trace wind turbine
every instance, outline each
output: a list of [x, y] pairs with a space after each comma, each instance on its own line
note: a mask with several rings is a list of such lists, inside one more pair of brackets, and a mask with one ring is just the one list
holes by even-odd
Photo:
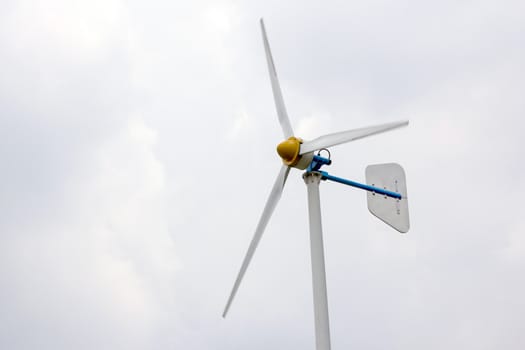
[[339, 132], [326, 135], [307, 141], [295, 136], [284, 103], [263, 20], [261, 18], [260, 23], [272, 89], [278, 117], [285, 139], [277, 147], [277, 152], [282, 159], [283, 164], [277, 176], [236, 279], [222, 316], [226, 316], [263, 233], [280, 198], [291, 168], [306, 170], [302, 177], [307, 185], [312, 271], [316, 343], [316, 350], [330, 350], [330, 338], [324, 255], [322, 233], [319, 186], [321, 180], [330, 180], [368, 191], [367, 201], [370, 212], [403, 234], [409, 230], [409, 221], [405, 175], [403, 169], [396, 163], [371, 165], [366, 168], [367, 185], [331, 175], [320, 170], [322, 166], [331, 164], [331, 158], [322, 157], [320, 151], [325, 150], [330, 154], [327, 148], [391, 130], [408, 125], [408, 121], [401, 121]]

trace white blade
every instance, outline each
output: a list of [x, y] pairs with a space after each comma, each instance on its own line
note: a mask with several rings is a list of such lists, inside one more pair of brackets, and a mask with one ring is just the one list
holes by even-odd
[[384, 132], [397, 128], [408, 125], [409, 121], [400, 121], [380, 125], [356, 129], [339, 132], [322, 136], [310, 141], [307, 141], [302, 144], [301, 143], [300, 154], [304, 154], [321, 149], [352, 141]]
[[267, 201], [253, 237], [240, 269], [225, 308], [222, 316], [225, 317], [233, 300], [248, 266], [251, 260], [267, 224], [268, 223], [275, 208], [281, 196], [290, 168], [289, 166], [283, 165], [280, 171]]
[[270, 48], [268, 41], [264, 24], [262, 17], [260, 21], [262, 33], [268, 67], [274, 98], [279, 120], [283, 131], [284, 137], [288, 138], [293, 135], [293, 130], [290, 123], [286, 110], [277, 75]]

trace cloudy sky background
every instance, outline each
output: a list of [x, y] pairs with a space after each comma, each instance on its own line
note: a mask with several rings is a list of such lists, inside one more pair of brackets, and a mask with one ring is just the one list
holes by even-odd
[[310, 139], [324, 133], [410, 118], [410, 127], [332, 149], [331, 173], [364, 182], [364, 167], [372, 163], [399, 162], [407, 174], [412, 229], [406, 236], [397, 233], [368, 213], [364, 192], [331, 183], [322, 183], [321, 191], [333, 349], [522, 349], [525, 342], [525, 225], [523, 219], [525, 191], [524, 149], [525, 75], [525, 5], [520, 1], [369, 1], [365, 2], [243, 1], [20, 1], [6, 0], [0, 12], [0, 311], [0, 348], [15, 349], [314, 349], [314, 335], [305, 186], [298, 171], [292, 171], [282, 198], [226, 320], [220, 316], [265, 201], [280, 166], [274, 147], [282, 138], [274, 107], [258, 22], [264, 16], [288, 111], [297, 135]]

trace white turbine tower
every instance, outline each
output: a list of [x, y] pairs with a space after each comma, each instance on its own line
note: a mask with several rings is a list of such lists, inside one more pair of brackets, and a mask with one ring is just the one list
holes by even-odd
[[223, 313], [223, 317], [226, 316], [267, 224], [280, 198], [291, 167], [306, 171], [302, 176], [307, 186], [310, 233], [316, 343], [316, 350], [330, 350], [329, 322], [321, 218], [319, 186], [321, 180], [330, 180], [362, 189], [368, 191], [368, 207], [372, 214], [399, 231], [405, 233], [409, 228], [407, 197], [405, 177], [403, 169], [396, 163], [371, 165], [366, 168], [367, 185], [334, 176], [320, 170], [322, 166], [331, 164], [331, 160], [314, 153], [329, 147], [377, 134], [407, 125], [409, 121], [401, 121], [339, 132], [322, 136], [306, 142], [295, 136], [287, 114], [268, 41], [263, 20], [261, 19], [261, 29], [272, 88], [279, 121], [285, 138], [277, 147], [277, 151], [284, 163], [278, 174], [244, 259]]

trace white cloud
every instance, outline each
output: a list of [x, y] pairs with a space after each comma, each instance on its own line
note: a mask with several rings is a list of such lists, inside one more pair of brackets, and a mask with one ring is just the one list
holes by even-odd
[[[30, 342], [48, 348], [59, 346], [67, 338], [67, 345], [75, 347], [111, 347], [116, 344], [130, 348], [142, 348], [154, 341], [152, 337], [165, 313], [173, 304], [174, 277], [178, 267], [175, 245], [168, 228], [165, 195], [166, 190], [164, 170], [154, 154], [154, 132], [138, 120], [131, 120], [127, 126], [105, 144], [94, 145], [92, 159], [86, 159], [78, 176], [66, 179], [64, 191], [58, 194], [61, 198], [54, 217], [35, 221], [28, 225], [25, 233], [14, 231], [4, 233], [2, 272], [6, 297], [3, 302], [11, 311], [4, 314], [3, 322], [11, 333], [16, 331], [17, 322], [27, 318], [26, 331], [38, 335]], [[5, 334], [2, 343], [16, 349], [16, 334]], [[62, 322], [67, 322], [71, 334], [62, 333]], [[86, 342], [85, 336], [92, 338]], [[46, 331], [48, 326], [54, 329]]]

